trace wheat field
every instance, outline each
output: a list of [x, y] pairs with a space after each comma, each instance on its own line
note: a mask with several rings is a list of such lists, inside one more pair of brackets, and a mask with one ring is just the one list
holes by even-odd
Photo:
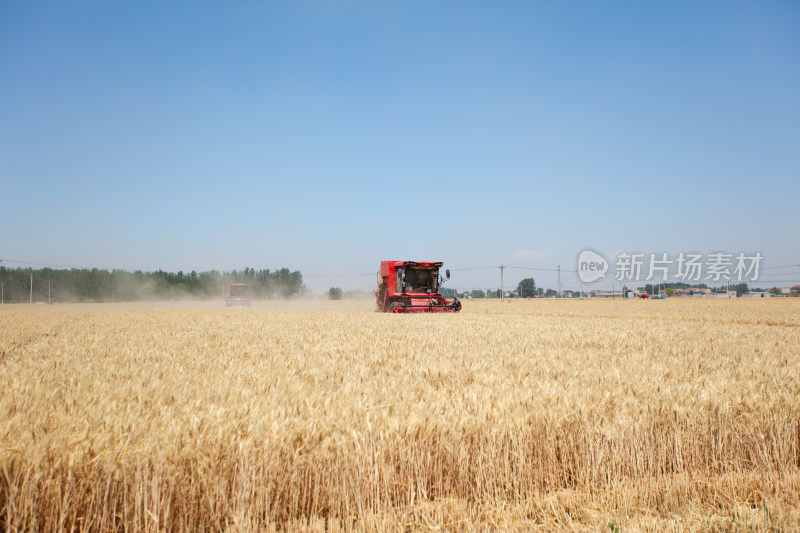
[[256, 303], [253, 309], [226, 309], [223, 304], [0, 305], [0, 531], [385, 531], [584, 530], [591, 531], [754, 530], [800, 530], [800, 299], [730, 300], [671, 299], [664, 301], [535, 300], [467, 301], [459, 314], [386, 315], [374, 312], [372, 301]]

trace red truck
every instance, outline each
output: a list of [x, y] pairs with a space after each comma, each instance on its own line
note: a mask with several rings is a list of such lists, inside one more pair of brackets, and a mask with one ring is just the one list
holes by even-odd
[[[376, 302], [378, 309], [383, 312], [403, 313], [412, 312], [457, 312], [461, 310], [461, 303], [456, 297], [449, 301], [439, 293], [439, 289], [444, 280], [439, 275], [439, 270], [442, 266], [443, 262], [389, 261], [381, 261], [377, 279]], [[445, 277], [450, 278], [450, 273], [447, 269]]]
[[247, 307], [251, 306], [251, 301], [249, 295], [249, 286], [245, 284], [231, 284], [227, 286], [226, 297], [226, 306], [241, 307]]

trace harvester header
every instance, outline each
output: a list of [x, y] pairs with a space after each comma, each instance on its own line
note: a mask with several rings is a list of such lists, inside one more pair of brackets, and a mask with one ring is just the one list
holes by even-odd
[[[439, 293], [439, 288], [445, 280], [439, 276], [439, 270], [442, 266], [443, 262], [395, 261], [382, 261], [378, 275], [378, 288], [376, 292], [376, 303], [380, 311], [397, 313], [416, 312], [459, 312], [462, 305], [456, 297], [449, 301]], [[449, 269], [445, 277], [450, 278]]]

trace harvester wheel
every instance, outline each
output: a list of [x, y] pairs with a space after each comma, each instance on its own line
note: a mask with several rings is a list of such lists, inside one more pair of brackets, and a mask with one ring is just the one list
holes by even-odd
[[404, 310], [404, 306], [399, 302], [392, 302], [389, 306], [388, 312], [391, 313], [402, 313]]
[[458, 312], [461, 310], [462, 306], [461, 302], [457, 300], [456, 301], [454, 307], [454, 312]]

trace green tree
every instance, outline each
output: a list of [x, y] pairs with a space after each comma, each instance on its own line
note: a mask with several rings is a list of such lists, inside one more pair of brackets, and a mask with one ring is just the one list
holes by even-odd
[[270, 272], [270, 269], [261, 269], [256, 275], [256, 285], [258, 292], [258, 294], [263, 295], [264, 299], [271, 299], [274, 295], [274, 288], [273, 277]]
[[485, 298], [486, 296], [485, 292], [482, 290], [478, 289], [474, 289], [471, 293], [471, 297], [474, 298]]
[[341, 300], [342, 298], [342, 289], [341, 289], [337, 287], [331, 287], [328, 292], [328, 296], [330, 300]]
[[534, 278], [525, 278], [519, 282], [517, 289], [518, 294], [522, 298], [530, 297], [534, 297], [536, 293], [536, 287]]
[[439, 292], [443, 297], [450, 298], [457, 297], [457, 293], [456, 289], [450, 288], [441, 288], [440, 287]]
[[242, 271], [221, 272], [217, 271], [199, 272], [193, 270], [187, 274], [182, 271], [172, 273], [161, 270], [151, 272], [96, 269], [76, 269], [64, 270], [21, 268], [10, 269], [0, 265], [0, 281], [2, 285], [4, 302], [26, 302], [30, 300], [31, 275], [33, 275], [33, 300], [58, 302], [79, 301], [130, 301], [153, 298], [166, 299], [188, 296], [203, 298], [220, 298], [227, 283], [248, 283], [255, 294], [271, 297], [276, 291], [286, 299], [303, 291], [302, 274], [298, 271], [292, 272], [285, 268], [273, 273], [268, 270], [258, 271], [249, 267]]
[[283, 268], [274, 273], [277, 289], [281, 296], [287, 299], [299, 293], [302, 287], [302, 274], [298, 271], [292, 272], [287, 268]]

